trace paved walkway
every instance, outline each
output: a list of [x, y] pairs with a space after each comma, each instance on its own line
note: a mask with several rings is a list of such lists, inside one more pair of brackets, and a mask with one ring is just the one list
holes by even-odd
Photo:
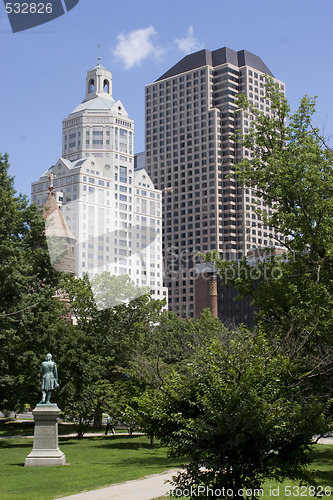
[[333, 437], [327, 437], [323, 438], [320, 438], [318, 441], [318, 443], [323, 444], [330, 445], [328, 444], [333, 445]]
[[[0, 439], [9, 439], [26, 438], [33, 439], [35, 435], [3, 435], [5, 436], [0, 436]], [[88, 432], [84, 434], [85, 439], [86, 438], [88, 437], [105, 436], [105, 431], [101, 432], [96, 432], [90, 433]], [[58, 437], [61, 438], [73, 438], [77, 437], [77, 433], [71, 433], [69, 434], [59, 434]], [[130, 435], [126, 432], [116, 432], [116, 436], [120, 436], [129, 437]], [[146, 434], [139, 432], [134, 432], [133, 431], [132, 436], [143, 436]], [[110, 434], [109, 432], [108, 436], [112, 436], [111, 432]]]
[[53, 500], [151, 500], [161, 496], [167, 496], [168, 492], [172, 489], [172, 485], [165, 482], [172, 480], [172, 477], [177, 473], [179, 469], [173, 469], [160, 474], [150, 475], [143, 479], [135, 480], [113, 485], [108, 487], [101, 488], [97, 490], [90, 491], [55, 499]]

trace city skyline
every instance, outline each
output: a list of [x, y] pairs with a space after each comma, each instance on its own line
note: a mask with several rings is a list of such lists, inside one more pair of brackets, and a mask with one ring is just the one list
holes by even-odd
[[220, 47], [227, 46], [237, 51], [245, 49], [259, 55], [275, 75], [286, 83], [287, 96], [294, 110], [303, 94], [319, 95], [316, 124], [326, 136], [333, 132], [333, 97], [330, 90], [333, 69], [327, 62], [332, 44], [332, 34], [330, 26], [333, 10], [332, 1], [321, 1], [315, 10], [311, 1], [280, 2], [278, 6], [259, 1], [252, 5], [244, 1], [238, 6], [239, 16], [228, 2], [208, 1], [204, 10], [198, 8], [201, 4], [185, 0], [180, 3], [173, 0], [159, 5], [150, 1], [137, 2], [129, 1], [126, 9], [119, 4], [110, 5], [109, 0], [100, 0], [96, 9], [90, 0], [81, 0], [76, 8], [64, 16], [41, 27], [15, 34], [11, 33], [5, 10], [0, 11], [0, 34], [2, 38], [0, 60], [6, 73], [0, 84], [2, 113], [5, 118], [1, 123], [2, 152], [8, 151], [11, 165], [10, 174], [15, 176], [16, 191], [29, 195], [31, 182], [50, 166], [59, 155], [61, 144], [61, 121], [75, 101], [84, 97], [84, 88], [81, 82], [82, 75], [97, 63], [98, 45], [101, 45], [101, 63], [112, 72], [115, 82], [114, 90], [115, 100], [120, 97], [136, 123], [136, 140], [133, 152], [144, 151], [144, 87], [164, 73], [185, 55], [200, 49], [215, 50]]

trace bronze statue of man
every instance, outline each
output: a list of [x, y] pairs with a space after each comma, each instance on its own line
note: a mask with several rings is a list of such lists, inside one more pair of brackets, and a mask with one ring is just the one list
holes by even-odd
[[44, 361], [42, 363], [40, 369], [40, 373], [42, 373], [42, 401], [39, 403], [49, 404], [52, 393], [53, 390], [59, 387], [58, 380], [58, 375], [56, 363], [52, 359], [52, 354], [47, 354]]

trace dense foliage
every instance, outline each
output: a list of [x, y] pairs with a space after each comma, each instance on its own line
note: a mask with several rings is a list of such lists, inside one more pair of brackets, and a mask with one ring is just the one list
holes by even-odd
[[[201, 491], [200, 498], [260, 498], [254, 492], [262, 488], [265, 479], [270, 478], [280, 481], [286, 478], [307, 481], [306, 465], [311, 459], [310, 451], [313, 434], [323, 432], [326, 428], [326, 406], [318, 403], [314, 398], [303, 399], [302, 388], [295, 383], [294, 375], [290, 370], [290, 359], [277, 352], [271, 345], [264, 333], [258, 331], [256, 335], [243, 329], [231, 332], [216, 319], [215, 334], [208, 330], [206, 337], [198, 343], [190, 360], [181, 370], [172, 370], [160, 391], [147, 391], [140, 407], [147, 428], [154, 429], [155, 435], [168, 445], [171, 452], [190, 460], [184, 472], [177, 476], [176, 485], [184, 490]], [[196, 321], [202, 329], [213, 320], [204, 315], [201, 319]], [[243, 495], [244, 488], [252, 491], [251, 495]], [[229, 490], [229, 495], [211, 494]]]
[[8, 175], [9, 165], [7, 155], [0, 155], [0, 321], [0, 409], [18, 409], [38, 398], [39, 387], [36, 376], [40, 361], [50, 349], [55, 355], [59, 350], [63, 331], [67, 327], [62, 319], [63, 311], [61, 303], [54, 297], [58, 285], [59, 275], [51, 266], [44, 236], [44, 221], [37, 207], [29, 204], [25, 197], [16, 195], [13, 185], [13, 178]]

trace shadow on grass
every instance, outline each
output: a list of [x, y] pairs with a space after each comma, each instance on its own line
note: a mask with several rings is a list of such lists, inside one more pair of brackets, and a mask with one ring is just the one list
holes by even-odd
[[12, 439], [8, 440], [5, 439], [0, 441], [0, 450], [3, 449], [25, 448], [32, 448], [32, 441], [31, 439], [28, 443], [22, 440], [19, 441], [21, 442], [16, 442], [14, 443]]
[[[0, 440], [0, 450], [2, 449], [29, 448], [31, 449], [33, 445], [33, 440], [31, 439], [28, 440], [17, 438], [9, 439], [4, 439]], [[59, 443], [61, 442], [67, 446], [77, 444], [78, 441], [74, 438], [70, 437], [71, 438], [59, 438]]]
[[144, 449], [151, 450], [158, 450], [161, 446], [158, 444], [151, 445], [147, 437], [147, 442], [142, 442], [142, 436], [134, 436], [130, 437], [125, 435], [126, 436], [113, 436], [109, 438], [102, 436], [91, 438], [86, 438], [95, 440], [95, 447], [107, 449], [128, 450], [140, 450]]
[[34, 421], [21, 423], [17, 422], [9, 421], [7, 422], [1, 422], [0, 425], [0, 435], [1, 437], [12, 436], [20, 436], [28, 434], [29, 435], [33, 434], [34, 426]]
[[330, 444], [331, 448], [320, 450], [320, 448], [315, 450], [313, 453], [314, 461], [322, 463], [328, 462], [328, 463], [332, 464], [333, 458], [333, 446], [331, 445]]
[[108, 464], [112, 466], [116, 463], [117, 467], [124, 468], [131, 466], [137, 466], [141, 469], [147, 469], [151, 468], [155, 470], [159, 465], [162, 471], [169, 468], [179, 467], [183, 465], [183, 461], [179, 460], [172, 460], [168, 459], [168, 463], [166, 465], [166, 457], [157, 457], [153, 454], [150, 456], [145, 456], [144, 459], [141, 457], [135, 458], [135, 457], [119, 459], [118, 457], [114, 460], [111, 459], [107, 461], [92, 461], [90, 465], [96, 465], [100, 464], [103, 465]]
[[323, 485], [323, 484], [331, 487], [332, 489], [333, 485], [333, 472], [331, 471], [315, 471], [313, 474], [313, 476], [318, 485]]
[[324, 484], [333, 487], [333, 445], [319, 445], [315, 450], [313, 454], [313, 461], [310, 465], [310, 470], [312, 470], [314, 479], [316, 480], [317, 484]]

